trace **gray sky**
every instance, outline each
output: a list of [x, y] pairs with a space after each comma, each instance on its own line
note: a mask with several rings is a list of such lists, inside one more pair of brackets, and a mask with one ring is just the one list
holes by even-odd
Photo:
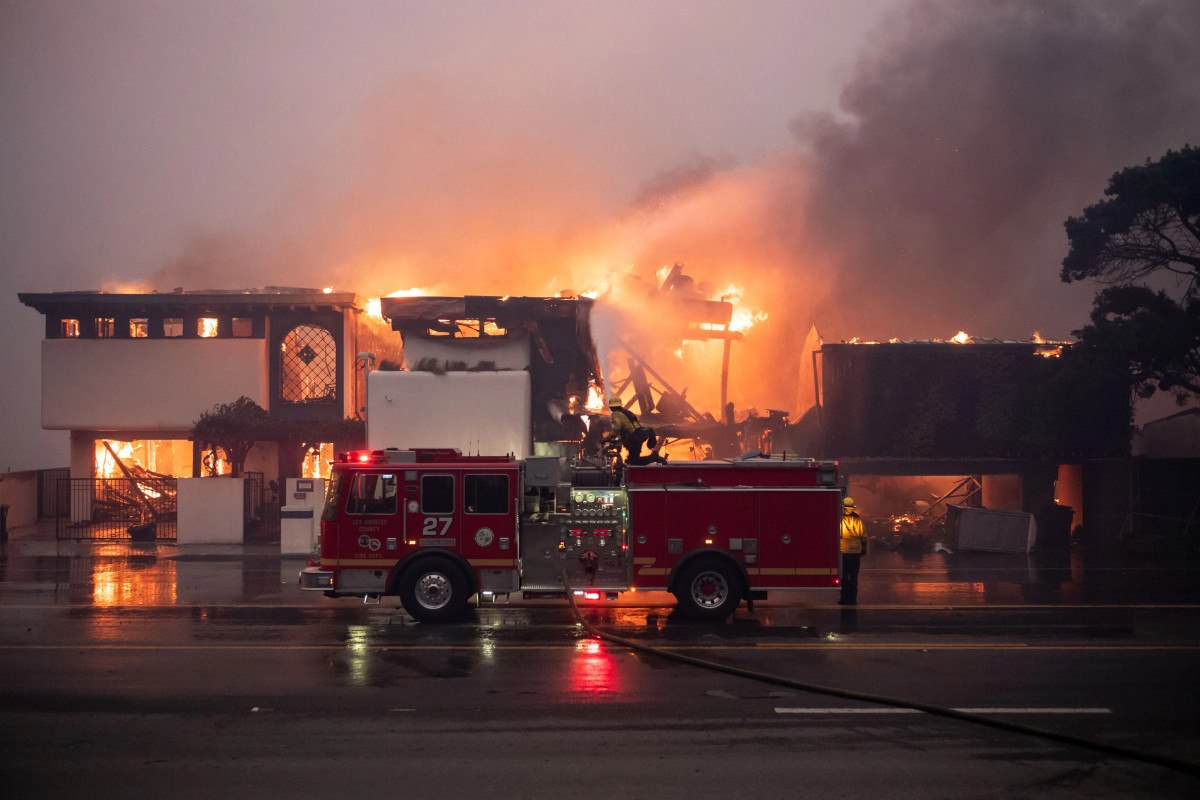
[[[16, 292], [147, 286], [160, 289], [330, 285], [368, 295], [419, 285], [448, 293], [536, 293], [587, 286], [626, 267], [645, 275], [680, 260], [701, 280], [745, 284], [747, 302], [770, 311], [772, 328], [756, 329], [767, 352], [815, 321], [829, 338], [949, 337], [961, 327], [982, 336], [1026, 338], [1035, 330], [1063, 338], [1085, 321], [1094, 287], [1061, 285], [1062, 220], [1098, 199], [1111, 172], [1200, 138], [1200, 4], [1185, 2], [903, 2], [899, 0], [756, 2], [224, 2], [0, 2], [0, 330], [4, 337], [0, 471], [65, 465], [65, 436], [38, 431], [40, 315], [16, 302]], [[762, 366], [746, 358], [743, 379]]]

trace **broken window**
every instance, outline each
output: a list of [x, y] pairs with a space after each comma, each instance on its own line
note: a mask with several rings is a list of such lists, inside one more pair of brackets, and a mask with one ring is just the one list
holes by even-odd
[[219, 328], [219, 322], [218, 318], [212, 317], [202, 317], [197, 320], [197, 336], [204, 338], [214, 338], [218, 336]]
[[129, 321], [129, 338], [149, 338], [149, 320], [146, 318], [131, 318]]
[[498, 337], [507, 335], [507, 330], [499, 325], [495, 318], [465, 319], [451, 319], [446, 318], [438, 320], [436, 324], [430, 326], [427, 330], [428, 335], [434, 337], [469, 338]]
[[166, 338], [177, 338], [183, 336], [183, 322], [182, 318], [167, 318], [163, 320], [163, 336]]
[[94, 318], [94, 327], [96, 338], [110, 338], [114, 337], [115, 320], [111, 317]]
[[62, 318], [60, 328], [62, 337], [67, 338], [79, 338], [80, 334], [80, 323], [78, 319], [66, 318]]
[[280, 344], [280, 394], [282, 401], [290, 403], [305, 403], [337, 400], [337, 345], [332, 335], [322, 327], [314, 325], [298, 325], [286, 334]]

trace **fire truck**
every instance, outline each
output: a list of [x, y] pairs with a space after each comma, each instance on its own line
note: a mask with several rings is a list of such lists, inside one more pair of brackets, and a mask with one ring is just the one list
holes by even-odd
[[633, 466], [553, 456], [526, 457], [465, 455], [454, 448], [372, 450], [340, 454], [331, 467], [315, 555], [300, 574], [300, 587], [333, 597], [362, 596], [365, 601], [396, 595], [409, 615], [422, 622], [446, 622], [463, 614], [471, 600], [502, 602], [511, 596], [560, 598], [570, 591], [603, 602], [629, 591], [669, 591], [684, 614], [700, 620], [724, 620], [745, 599], [749, 606], [772, 591], [836, 588], [839, 574], [838, 536], [843, 492], [836, 463], [774, 456]]

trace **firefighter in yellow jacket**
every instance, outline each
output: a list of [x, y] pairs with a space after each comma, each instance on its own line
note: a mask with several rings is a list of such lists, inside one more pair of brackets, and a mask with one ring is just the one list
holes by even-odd
[[862, 520], [857, 512], [854, 500], [850, 496], [843, 499], [843, 515], [840, 527], [840, 548], [842, 569], [841, 578], [841, 590], [839, 605], [857, 605], [858, 577], [861, 559], [866, 553], [866, 542]]
[[[642, 425], [634, 414], [623, 406], [619, 398], [612, 398], [609, 403], [612, 427], [612, 436], [628, 451], [627, 463], [637, 465], [652, 463], [667, 463], [666, 457], [660, 455], [658, 450], [659, 442], [653, 429]], [[650, 455], [643, 456], [642, 451], [643, 444], [650, 448]]]

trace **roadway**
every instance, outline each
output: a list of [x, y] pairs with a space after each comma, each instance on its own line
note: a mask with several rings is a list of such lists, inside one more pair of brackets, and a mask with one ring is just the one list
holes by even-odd
[[[415, 624], [391, 598], [376, 607], [299, 592], [293, 578], [301, 563], [263, 546], [188, 549], [167, 545], [64, 543], [19, 538], [0, 548], [0, 774], [6, 797], [152, 797], [394, 795], [554, 798], [671, 797], [700, 791], [711, 797], [1190, 797], [1200, 795], [1200, 777], [1176, 769], [930, 714], [737, 677], [595, 639], [563, 604], [536, 602], [482, 607], [458, 625]], [[1051, 558], [874, 554], [865, 562], [859, 607], [839, 608], [827, 592], [775, 598], [718, 626], [680, 620], [664, 595], [636, 595], [582, 609], [587, 622], [643, 645], [819, 686], [962, 710], [1180, 761], [1199, 763], [1200, 570], [1190, 561], [1070, 554]]]

